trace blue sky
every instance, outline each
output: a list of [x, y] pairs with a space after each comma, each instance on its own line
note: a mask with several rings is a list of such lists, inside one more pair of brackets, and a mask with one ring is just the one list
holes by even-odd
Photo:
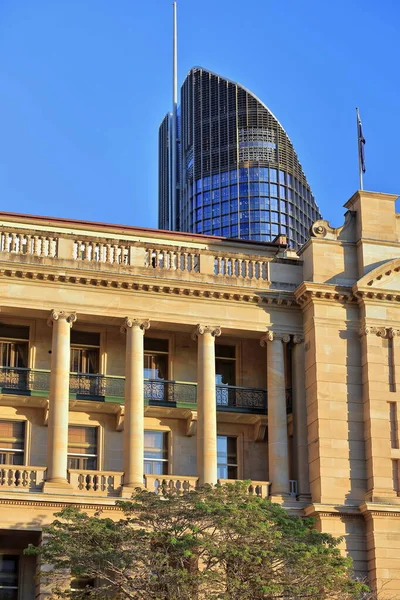
[[[157, 227], [157, 144], [158, 126], [171, 104], [171, 0], [0, 0], [0, 210], [111, 222], [150, 227]], [[181, 84], [190, 67], [200, 65], [237, 81], [259, 96], [278, 118], [290, 136], [324, 217], [337, 226], [342, 223], [343, 205], [358, 187], [357, 147], [355, 109], [359, 105], [366, 139], [366, 162], [365, 189], [400, 194], [400, 173], [397, 150], [400, 138], [398, 25], [400, 20], [399, 0], [245, 0], [179, 0], [179, 79]]]

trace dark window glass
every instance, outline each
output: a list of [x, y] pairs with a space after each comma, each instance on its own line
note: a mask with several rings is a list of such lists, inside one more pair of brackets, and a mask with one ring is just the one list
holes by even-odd
[[240, 213], [240, 222], [248, 222], [249, 220], [249, 213], [246, 211]]
[[10, 325], [0, 324], [0, 338], [5, 339], [10, 339], [29, 340], [29, 326], [16, 326]]
[[260, 233], [260, 223], [251, 223], [250, 226], [250, 232], [256, 234]]
[[210, 176], [206, 176], [208, 177], [204, 177], [203, 182], [203, 189], [205, 190], [209, 190], [211, 185], [211, 180]]
[[71, 347], [70, 352], [70, 370], [72, 373], [93, 374], [99, 374], [99, 348], [93, 348]]
[[202, 195], [200, 194], [199, 193], [196, 197], [196, 207], [198, 208], [202, 206]]
[[220, 191], [219, 189], [217, 190], [212, 191], [212, 200], [213, 202], [221, 200], [220, 199]]
[[244, 168], [240, 168], [239, 171], [239, 178], [240, 182], [247, 182], [248, 180], [248, 169]]
[[250, 213], [250, 220], [253, 221], [258, 221], [260, 216], [260, 215], [259, 211], [253, 210], [251, 210]]
[[244, 236], [249, 234], [249, 225], [247, 224], [241, 224], [240, 227], [240, 234]]
[[231, 236], [233, 237], [237, 237], [238, 235], [238, 226], [236, 225], [232, 225], [231, 228]]
[[237, 198], [238, 196], [238, 186], [236, 185], [230, 187], [230, 197], [233, 198]]
[[202, 180], [200, 179], [196, 181], [196, 190], [197, 192], [201, 192], [202, 190]]
[[222, 202], [221, 209], [222, 214], [225, 214], [229, 213], [230, 209], [230, 205], [229, 202]]
[[208, 219], [204, 221], [204, 228], [206, 229], [210, 229], [211, 227], [211, 221], [212, 220]]
[[212, 224], [214, 228], [216, 227], [220, 227], [221, 223], [221, 219], [219, 218], [215, 218], [213, 219], [212, 220]]
[[248, 184], [246, 183], [241, 183], [240, 182], [239, 187], [240, 196], [247, 196], [248, 194]]
[[217, 229], [213, 229], [213, 235], [218, 236], [222, 235], [221, 234], [221, 231], [218, 227]]
[[260, 192], [260, 184], [258, 183], [253, 182], [251, 183], [250, 184], [250, 195], [254, 196], [258, 196]]
[[230, 204], [230, 208], [231, 212], [234, 212], [238, 210], [238, 200], [234, 199], [236, 200], [231, 200]]
[[275, 184], [270, 184], [270, 195], [273, 196], [278, 196], [278, 186]]
[[230, 216], [228, 215], [223, 215], [221, 219], [221, 224], [224, 226], [228, 226], [230, 222]]
[[249, 200], [246, 198], [241, 198], [239, 204], [240, 206], [240, 210], [248, 209], [249, 205]]
[[226, 187], [222, 188], [222, 200], [228, 200], [229, 198], [229, 187]]
[[154, 351], [168, 353], [169, 349], [169, 341], [166, 339], [152, 338], [146, 336], [144, 339], [144, 351]]
[[238, 214], [236, 213], [232, 214], [230, 216], [231, 225], [237, 225], [238, 221]]
[[211, 206], [209, 205], [207, 206], [205, 206], [203, 210], [203, 218], [206, 219], [211, 217]]
[[18, 583], [19, 557], [15, 555], [0, 554], [0, 598], [3, 600], [18, 600]]
[[204, 192], [203, 197], [203, 205], [207, 205], [210, 204], [211, 200], [211, 197], [210, 192]]
[[86, 347], [89, 346], [93, 346], [100, 347], [100, 334], [96, 332], [89, 332], [72, 329], [71, 332], [71, 345], [81, 345]]
[[229, 227], [223, 227], [222, 230], [222, 236], [229, 237], [230, 233]]
[[230, 171], [230, 180], [231, 184], [237, 182], [237, 176], [238, 178], [237, 170], [234, 170]]
[[221, 215], [220, 214], [220, 205], [219, 203], [212, 206], [212, 215], [213, 217]]
[[219, 179], [219, 174], [215, 174], [217, 175], [213, 175], [212, 181], [213, 180], [212, 184], [214, 189], [219, 187], [220, 183]]
[[202, 209], [200, 208], [201, 209], [197, 209], [196, 214], [196, 218], [197, 220], [201, 220], [202, 218]]
[[[2, 367], [17, 368], [23, 369], [28, 367], [28, 342], [22, 342], [0, 341], [0, 359]], [[6, 369], [0, 376], [4, 378], [3, 386], [8, 376]]]

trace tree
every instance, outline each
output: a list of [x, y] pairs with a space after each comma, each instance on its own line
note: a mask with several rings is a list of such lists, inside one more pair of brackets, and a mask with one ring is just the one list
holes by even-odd
[[208, 486], [180, 495], [166, 491], [158, 495], [138, 489], [130, 501], [117, 501], [124, 517], [116, 521], [98, 514], [90, 516], [75, 507], [68, 507], [56, 515], [57, 520], [44, 529], [44, 543], [38, 547], [30, 546], [25, 552], [38, 555], [43, 566], [42, 577], [49, 582], [54, 598], [70, 598], [72, 593], [65, 589], [66, 573], [75, 578], [97, 579], [97, 588], [73, 592], [73, 598], [129, 600], [286, 600], [338, 598], [348, 600], [366, 597], [368, 587], [352, 578], [351, 561], [341, 556], [338, 546], [339, 540], [315, 530], [313, 520], [292, 516], [280, 506], [248, 493], [248, 484], [238, 481], [235, 485]]

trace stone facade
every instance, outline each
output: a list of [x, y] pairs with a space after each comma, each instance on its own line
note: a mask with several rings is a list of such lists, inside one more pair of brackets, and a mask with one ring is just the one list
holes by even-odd
[[199, 483], [238, 478], [250, 480], [252, 491], [280, 503], [299, 515], [314, 515], [321, 530], [343, 537], [343, 551], [352, 556], [357, 576], [368, 576], [384, 597], [400, 596], [400, 466], [398, 395], [400, 390], [400, 218], [395, 212], [395, 196], [359, 191], [346, 204], [345, 225], [335, 230], [324, 220], [313, 224], [311, 238], [297, 255], [286, 247], [284, 238], [267, 244], [101, 224], [0, 213], [0, 553], [15, 565], [14, 598], [45, 598], [45, 591], [32, 584], [35, 562], [21, 554], [27, 543], [40, 541], [40, 530], [64, 504], [76, 503], [92, 513], [101, 507], [107, 515], [118, 517], [115, 497], [128, 497], [137, 484], [154, 491], [161, 485], [187, 490]]

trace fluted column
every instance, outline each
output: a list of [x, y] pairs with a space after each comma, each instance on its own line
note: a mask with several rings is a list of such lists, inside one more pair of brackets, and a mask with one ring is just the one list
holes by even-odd
[[70, 487], [67, 478], [68, 425], [69, 401], [70, 349], [70, 328], [77, 318], [76, 313], [53, 310], [47, 323], [52, 327], [52, 346], [49, 403], [47, 460], [47, 473], [44, 491], [54, 491], [58, 488]]
[[292, 366], [293, 383], [292, 387], [293, 401], [293, 408], [295, 448], [295, 455], [298, 484], [298, 494], [300, 500], [310, 500], [309, 468], [308, 449], [308, 438], [307, 415], [305, 384], [305, 362], [304, 339], [301, 335], [293, 335]]
[[144, 333], [150, 326], [149, 320], [131, 319], [127, 317], [121, 329], [126, 335], [125, 387], [125, 404], [123, 450], [123, 463], [124, 471], [122, 497], [129, 497], [136, 487], [143, 487], [144, 463], [144, 382], [143, 378], [144, 358]]
[[262, 346], [267, 345], [267, 376], [268, 398], [268, 445], [269, 467], [269, 479], [271, 483], [271, 495], [279, 498], [289, 496], [289, 460], [286, 403], [285, 376], [284, 344], [289, 342], [290, 338], [289, 334], [280, 334], [270, 331], [260, 341]]
[[215, 351], [215, 337], [221, 335], [221, 327], [198, 325], [192, 337], [197, 338], [198, 344], [197, 377], [198, 381], [197, 394], [198, 425], [197, 430], [197, 466], [200, 485], [217, 483], [217, 429], [216, 396]]

